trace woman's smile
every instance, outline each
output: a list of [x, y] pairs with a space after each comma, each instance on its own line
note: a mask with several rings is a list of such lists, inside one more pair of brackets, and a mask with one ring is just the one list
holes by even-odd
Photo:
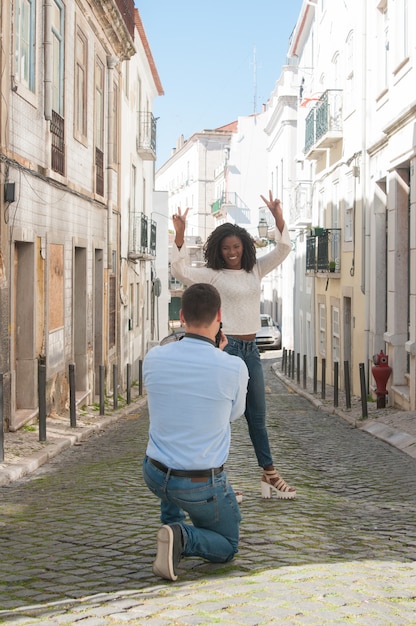
[[235, 236], [226, 236], [221, 243], [221, 252], [224, 263], [225, 269], [241, 269], [241, 261], [243, 253], [243, 246], [242, 242], [239, 237]]

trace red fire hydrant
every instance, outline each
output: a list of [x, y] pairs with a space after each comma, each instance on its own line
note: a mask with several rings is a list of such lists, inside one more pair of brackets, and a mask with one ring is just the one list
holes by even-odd
[[379, 354], [373, 356], [374, 365], [372, 367], [372, 373], [376, 382], [376, 388], [375, 392], [377, 396], [377, 408], [386, 408], [386, 396], [388, 393], [386, 385], [393, 369], [388, 364], [388, 356], [381, 350]]

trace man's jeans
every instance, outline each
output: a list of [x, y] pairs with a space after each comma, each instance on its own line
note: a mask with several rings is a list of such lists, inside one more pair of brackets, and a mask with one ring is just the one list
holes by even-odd
[[[201, 482], [193, 482], [191, 478], [172, 476], [155, 467], [146, 456], [143, 463], [143, 476], [148, 487], [161, 501], [161, 520], [162, 524], [180, 523], [183, 532], [184, 544], [182, 556], [198, 556], [212, 562], [226, 562], [232, 559], [238, 550], [239, 530], [241, 515], [234, 492], [228, 481], [225, 471], [205, 479]], [[185, 522], [185, 511], [189, 515], [192, 525]]]
[[238, 356], [246, 363], [249, 374], [248, 390], [247, 391], [245, 416], [248, 424], [249, 433], [260, 468], [266, 467], [274, 464], [271, 453], [266, 425], [266, 408], [264, 375], [259, 352], [255, 341], [244, 341], [227, 335], [228, 343], [224, 351], [232, 355]]

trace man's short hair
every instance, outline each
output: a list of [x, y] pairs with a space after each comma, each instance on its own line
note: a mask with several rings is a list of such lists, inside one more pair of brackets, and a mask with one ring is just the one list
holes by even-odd
[[216, 316], [221, 306], [221, 299], [218, 290], [212, 285], [205, 283], [196, 283], [186, 288], [182, 296], [182, 304], [181, 302], [182, 313], [186, 323], [198, 326], [206, 326], [212, 323]]

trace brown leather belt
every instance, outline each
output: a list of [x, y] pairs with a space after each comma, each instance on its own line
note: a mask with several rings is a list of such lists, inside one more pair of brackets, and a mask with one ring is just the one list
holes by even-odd
[[215, 476], [216, 475], [222, 472], [225, 466], [210, 469], [198, 470], [185, 470], [171, 469], [159, 462], [149, 457], [148, 458], [149, 462], [162, 471], [166, 473], [170, 470], [170, 475], [179, 477], [198, 478], [211, 477], [213, 472]]

